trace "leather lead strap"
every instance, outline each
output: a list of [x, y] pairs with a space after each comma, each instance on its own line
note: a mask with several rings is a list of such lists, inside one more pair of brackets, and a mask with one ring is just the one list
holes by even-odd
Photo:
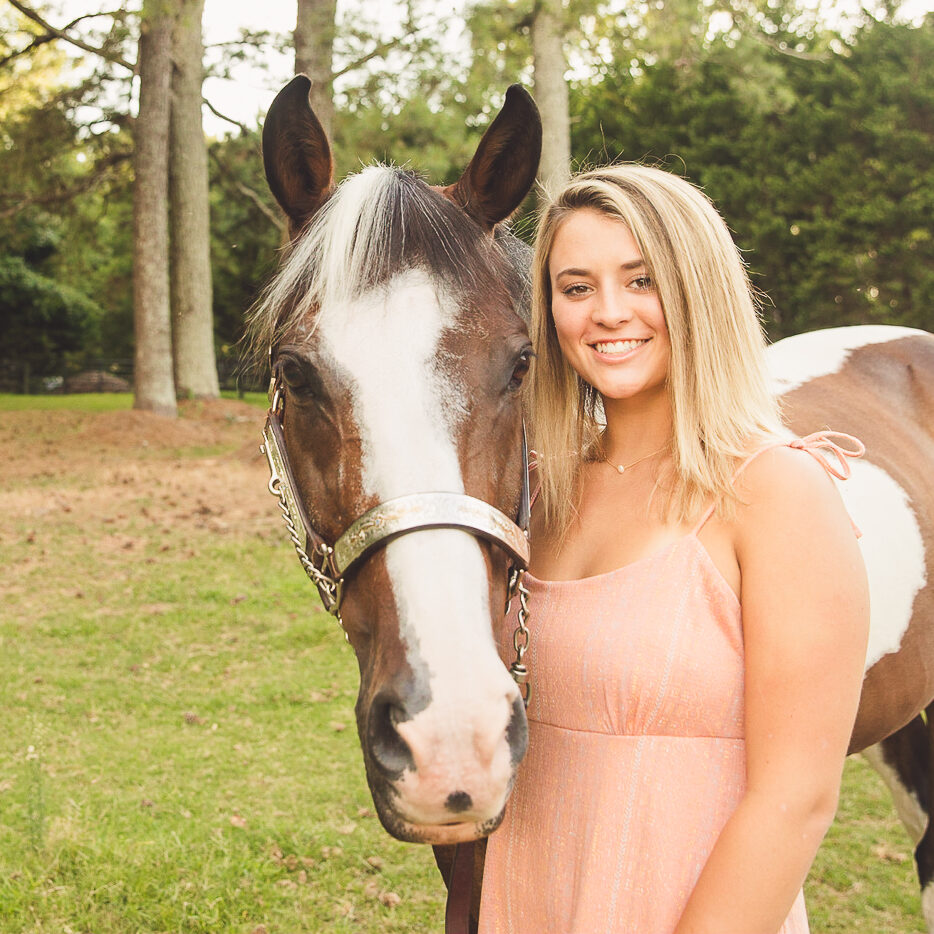
[[456, 844], [451, 872], [445, 914], [445, 934], [470, 934], [470, 915], [473, 885], [475, 842], [471, 842]]
[[517, 526], [524, 532], [528, 532], [530, 524], [531, 509], [529, 453], [525, 423], [523, 419], [522, 428], [522, 488], [519, 509], [516, 521]]

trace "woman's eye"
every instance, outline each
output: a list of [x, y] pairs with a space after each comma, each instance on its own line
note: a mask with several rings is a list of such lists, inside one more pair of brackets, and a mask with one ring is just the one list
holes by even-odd
[[563, 295], [570, 297], [575, 297], [583, 295], [588, 291], [588, 286], [581, 284], [575, 284], [566, 287], [561, 290]]
[[649, 291], [654, 289], [654, 283], [650, 276], [644, 275], [646, 276], [640, 276], [633, 280], [631, 284], [635, 289], [643, 291]]

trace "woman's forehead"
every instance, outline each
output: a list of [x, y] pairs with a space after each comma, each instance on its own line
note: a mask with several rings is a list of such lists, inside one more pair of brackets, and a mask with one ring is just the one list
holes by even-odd
[[570, 213], [559, 222], [553, 235], [548, 261], [550, 271], [555, 274], [568, 265], [575, 269], [581, 263], [587, 264], [609, 262], [627, 267], [642, 265], [644, 261], [643, 251], [629, 226], [620, 217], [592, 208], [579, 208]]

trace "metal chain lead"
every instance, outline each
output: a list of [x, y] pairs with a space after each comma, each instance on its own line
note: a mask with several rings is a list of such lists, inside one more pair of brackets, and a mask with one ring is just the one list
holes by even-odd
[[526, 709], [528, 706], [531, 694], [531, 686], [528, 669], [524, 663], [524, 658], [530, 643], [530, 632], [527, 625], [529, 618], [529, 591], [523, 581], [525, 570], [515, 566], [510, 574], [505, 611], [508, 615], [513, 596], [519, 595], [519, 608], [516, 628], [513, 635], [513, 643], [517, 658], [509, 667], [510, 674], [518, 686]]
[[[276, 496], [291, 542], [306, 573], [319, 590], [326, 610], [337, 618], [338, 622], [342, 625], [340, 610], [340, 594], [342, 581], [336, 580], [321, 570], [308, 555], [302, 547], [299, 535], [291, 517], [286, 497], [281, 487], [280, 478], [275, 477], [269, 480], [268, 488], [270, 493]], [[320, 557], [323, 563], [328, 558], [330, 550], [327, 545], [327, 551], [320, 551]]]

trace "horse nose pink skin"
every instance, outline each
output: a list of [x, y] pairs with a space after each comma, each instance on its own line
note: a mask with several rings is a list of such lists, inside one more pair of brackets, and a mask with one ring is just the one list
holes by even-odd
[[[398, 777], [404, 770], [430, 769], [433, 755], [437, 751], [438, 737], [409, 728], [410, 716], [400, 698], [389, 692], [382, 692], [373, 700], [369, 722], [369, 738], [370, 752], [377, 765], [390, 777]], [[479, 722], [475, 723], [471, 739], [476, 765], [483, 769], [488, 769], [504, 741], [509, 744], [512, 761], [521, 761], [527, 740], [525, 730], [516, 731], [516, 700], [510, 695], [504, 698], [508, 716], [492, 716], [487, 723]]]
[[491, 717], [477, 721], [474, 732], [474, 748], [478, 762], [484, 769], [488, 769], [492, 764], [494, 758], [504, 742], [511, 740], [510, 731], [513, 712], [513, 699], [512, 695], [506, 695]]
[[384, 690], [374, 698], [368, 719], [368, 742], [371, 761], [396, 788], [400, 795], [397, 801], [409, 819], [427, 823], [444, 822], [446, 816], [472, 815], [467, 819], [487, 819], [500, 811], [514, 769], [524, 754], [527, 743], [527, 729], [521, 700], [513, 692], [505, 693], [466, 716], [463, 709], [445, 714], [441, 711], [425, 709], [411, 716], [396, 692]]
[[510, 691], [481, 704], [476, 701], [457, 710], [426, 710], [410, 720], [397, 722], [396, 731], [411, 755], [416, 775], [439, 795], [447, 784], [440, 801], [452, 794], [455, 806], [468, 793], [468, 789], [498, 785], [524, 753], [527, 739], [524, 716], [519, 712], [519, 725], [516, 721], [516, 699]]

